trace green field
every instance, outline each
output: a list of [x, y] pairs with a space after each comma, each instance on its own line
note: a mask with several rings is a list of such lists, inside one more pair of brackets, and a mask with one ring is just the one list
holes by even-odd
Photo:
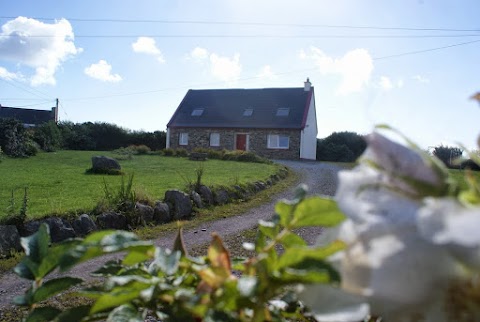
[[[24, 187], [28, 187], [28, 218], [35, 218], [50, 214], [78, 213], [84, 211], [91, 211], [104, 195], [104, 180], [112, 188], [119, 187], [122, 176], [89, 175], [85, 174], [85, 170], [91, 167], [91, 157], [96, 155], [117, 156], [109, 152], [87, 151], [60, 151], [52, 153], [41, 153], [34, 157], [26, 159], [13, 159], [7, 158], [0, 162], [0, 218], [6, 216], [11, 200], [11, 194], [13, 189], [15, 200], [15, 208], [19, 209], [22, 201]], [[175, 188], [182, 189], [186, 186], [185, 178], [195, 180], [195, 169], [203, 165], [204, 169], [203, 183], [209, 185], [220, 184], [231, 185], [235, 183], [244, 183], [259, 180], [264, 180], [276, 171], [276, 165], [215, 160], [209, 160], [205, 162], [191, 161], [185, 158], [167, 157], [155, 155], [136, 155], [130, 160], [119, 161], [126, 175], [134, 173], [134, 187], [137, 193], [152, 200], [162, 199], [166, 190]], [[126, 182], [129, 177], [125, 176]]]

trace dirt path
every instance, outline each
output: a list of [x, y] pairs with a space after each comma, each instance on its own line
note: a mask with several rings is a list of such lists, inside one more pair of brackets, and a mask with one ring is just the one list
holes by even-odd
[[[184, 240], [187, 248], [208, 243], [210, 241], [212, 232], [217, 232], [222, 236], [226, 236], [244, 231], [256, 227], [258, 220], [263, 219], [268, 219], [272, 216], [275, 203], [280, 199], [287, 198], [292, 198], [295, 187], [275, 196], [274, 201], [250, 210], [246, 213], [224, 219], [203, 224], [201, 226], [190, 229], [184, 231]], [[337, 184], [337, 172], [341, 169], [336, 166], [317, 162], [297, 161], [282, 161], [281, 163], [289, 167], [300, 175], [300, 181], [308, 185], [311, 194], [334, 195]], [[29, 285], [29, 282], [21, 279], [12, 273], [8, 273], [0, 278], [0, 309], [10, 305], [14, 297], [23, 293]], [[92, 280], [89, 273], [106, 261], [120, 256], [118, 255], [113, 255], [98, 258], [78, 266], [71, 270], [67, 275], [80, 277], [87, 280]], [[170, 233], [160, 237], [154, 241], [157, 246], [166, 247], [171, 247], [175, 233]], [[303, 229], [300, 233], [309, 243], [313, 243], [316, 237], [320, 233], [321, 229]]]

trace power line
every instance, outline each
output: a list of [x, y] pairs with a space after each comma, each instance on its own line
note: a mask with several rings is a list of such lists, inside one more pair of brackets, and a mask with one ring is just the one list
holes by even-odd
[[[135, 92], [114, 94], [110, 95], [97, 96], [80, 98], [65, 99], [63, 100], [70, 101], [77, 101], [97, 99], [116, 97], [125, 96], [129, 96], [162, 92], [174, 90], [185, 89], [218, 84], [222, 84], [224, 82], [211, 82], [209, 83], [198, 84], [195, 86], [186, 86], [166, 88], [155, 90]], [[410, 55], [414, 55], [428, 52], [441, 50], [450, 48], [455, 47], [467, 45], [480, 42], [480, 39], [472, 41], [460, 43], [444, 46], [402, 53], [385, 56], [377, 57], [372, 58], [372, 60], [382, 60], [399, 57]], [[303, 72], [307, 72], [317, 70], [317, 68], [308, 68], [305, 69], [275, 73], [277, 76], [281, 75], [285, 75]], [[243, 81], [260, 78], [260, 76], [253, 76], [249, 77], [236, 79], [239, 81]]]
[[[125, 19], [103, 18], [99, 18], [95, 19], [91, 18], [75, 18], [71, 17], [65, 19], [70, 21], [81, 22], [101, 22], [124, 23], [149, 23], [172, 24], [187, 24], [210, 25], [227, 25], [250, 26], [283, 27], [317, 28], [322, 28], [353, 29], [384, 30], [419, 31], [437, 31], [460, 32], [479, 32], [480, 29], [476, 28], [469, 29], [457, 28], [440, 28], [406, 27], [394, 27], [350, 25], [313, 24], [285, 23], [252, 22], [216, 21], [188, 20], [167, 20], [145, 19]], [[31, 17], [32, 19], [48, 21], [53, 21], [58, 20], [57, 18], [45, 17]], [[0, 19], [13, 19], [18, 18], [13, 16], [0, 16]]]
[[[404, 39], [427, 38], [454, 38], [475, 37], [479, 37], [480, 34], [457, 34], [427, 35], [276, 35], [272, 34], [258, 35], [259, 34], [251, 35], [220, 35], [210, 34], [202, 35], [200, 34], [182, 35], [152, 34], [148, 35], [144, 34], [120, 35], [95, 35], [75, 35], [75, 38], [136, 38], [140, 37], [161, 38], [228, 38], [269, 38], [292, 39], [307, 39], [311, 38], [336, 39]], [[15, 37], [16, 38], [47, 38], [64, 37], [66, 36], [50, 35], [31, 35], [15, 33], [16, 34], [4, 35], [0, 35], [1, 38]]]
[[12, 79], [9, 80], [13, 81], [11, 82], [7, 81], [2, 78], [0, 78], [0, 80], [18, 89], [29, 93], [42, 99], [50, 100], [45, 98], [46, 96], [46, 95], [41, 92], [37, 90], [37, 92], [41, 94], [45, 97], [43, 97], [35, 92], [34, 88], [30, 90], [20, 86], [13, 83], [14, 82], [15, 82], [23, 86], [23, 84], [19, 82]]

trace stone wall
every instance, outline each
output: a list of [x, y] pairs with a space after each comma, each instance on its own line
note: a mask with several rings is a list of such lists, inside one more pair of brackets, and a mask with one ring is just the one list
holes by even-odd
[[[248, 146], [247, 150], [255, 153], [261, 156], [271, 159], [291, 159], [295, 160], [300, 158], [300, 141], [301, 137], [300, 130], [264, 129], [232, 129], [190, 128], [170, 128], [170, 147], [174, 149], [183, 148], [190, 151], [196, 148], [203, 148], [218, 149], [235, 150], [235, 136], [237, 133], [248, 134], [249, 138]], [[267, 138], [269, 134], [285, 135], [289, 136], [289, 149], [269, 149], [267, 146]], [[220, 146], [214, 147], [209, 145], [211, 133], [220, 133]], [[179, 145], [179, 133], [188, 133], [188, 145]]]

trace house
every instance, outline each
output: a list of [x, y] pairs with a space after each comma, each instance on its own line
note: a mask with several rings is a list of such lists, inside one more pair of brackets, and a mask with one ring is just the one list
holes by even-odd
[[261, 156], [273, 159], [316, 159], [316, 146], [317, 126], [314, 90], [308, 78], [303, 87], [295, 88], [235, 89], [189, 90], [183, 99], [167, 125], [167, 147], [174, 148], [184, 148], [190, 151], [196, 148], [206, 148], [251, 151]]
[[51, 121], [58, 122], [58, 107], [53, 107], [49, 110], [28, 109], [20, 108], [8, 107], [0, 105], [0, 118], [11, 118], [16, 119], [23, 123], [25, 127], [34, 127], [47, 122]]

